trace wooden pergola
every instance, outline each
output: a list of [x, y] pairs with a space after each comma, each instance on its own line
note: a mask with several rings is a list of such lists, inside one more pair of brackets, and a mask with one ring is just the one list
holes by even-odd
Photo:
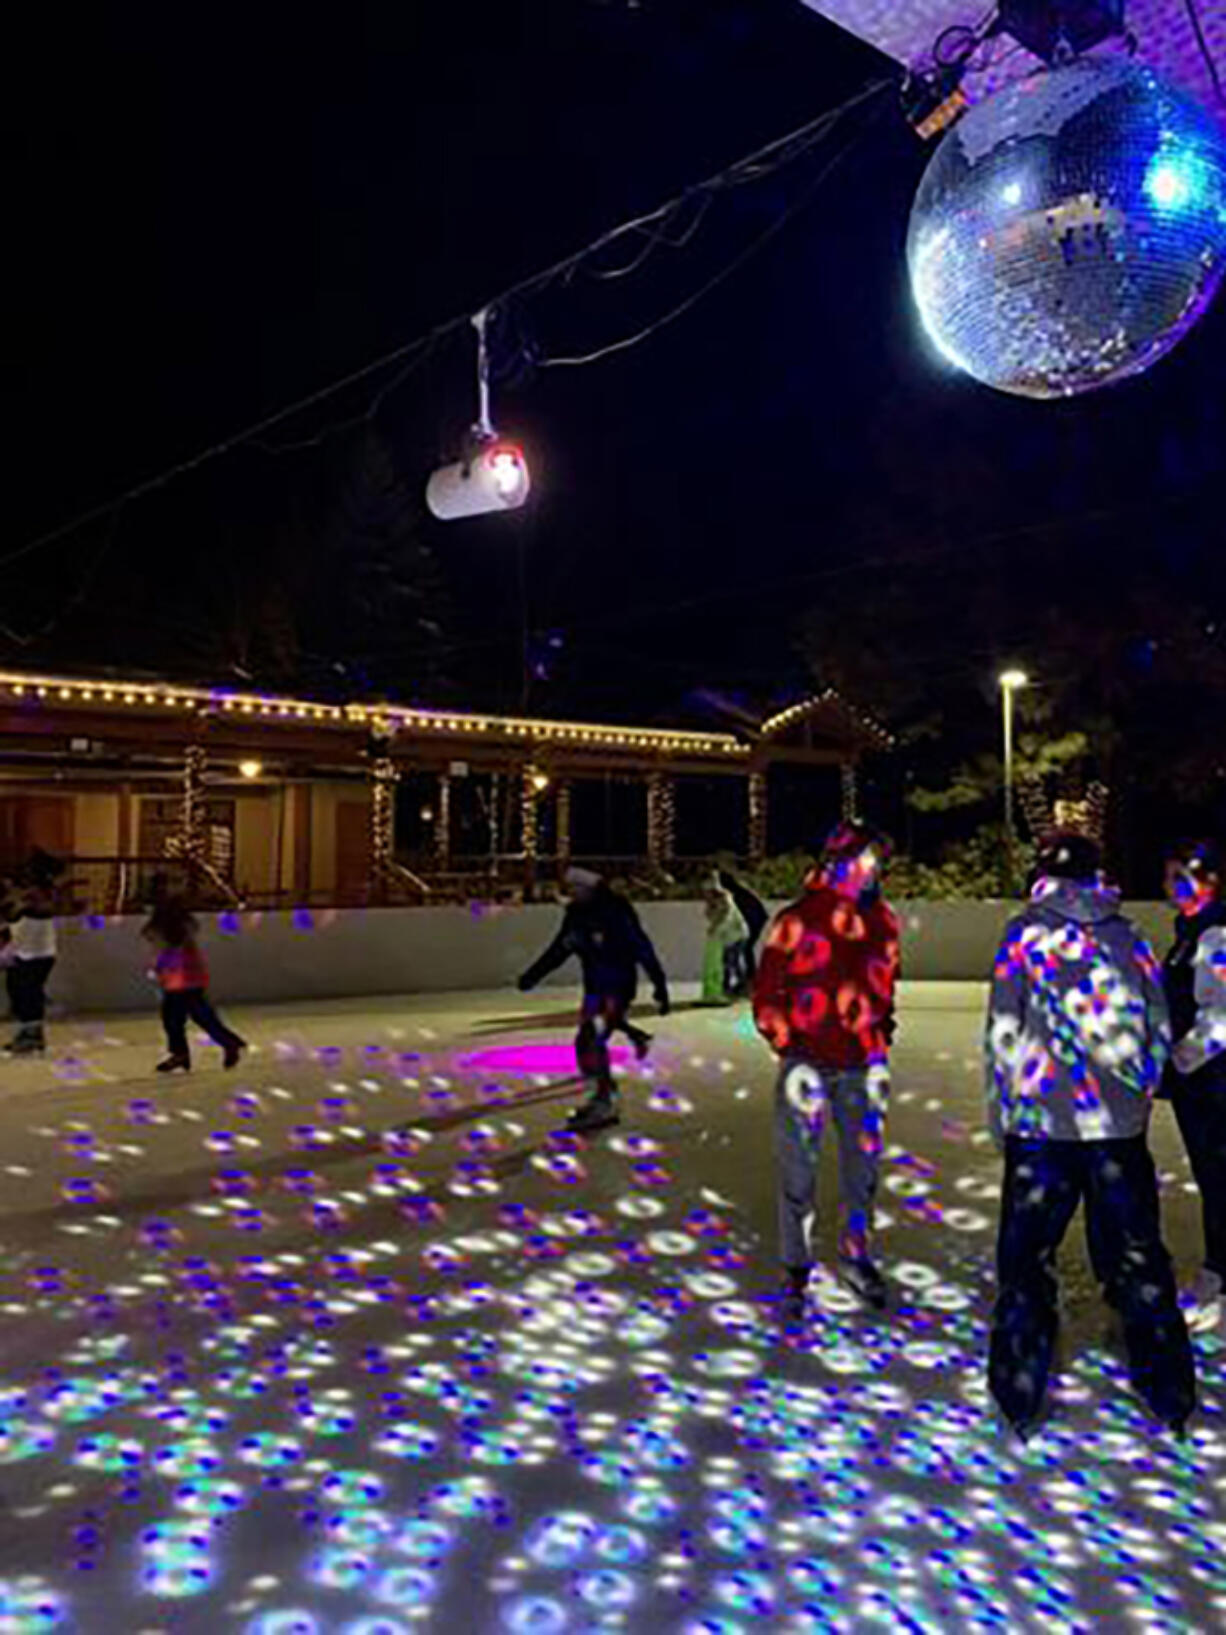
[[[770, 771], [775, 765], [839, 767], [845, 812], [856, 806], [856, 768], [865, 754], [891, 747], [889, 732], [830, 690], [729, 733], [422, 709], [390, 703], [338, 704], [145, 680], [94, 679], [0, 672], [0, 792], [51, 779], [60, 790], [111, 790], [119, 802], [116, 853], [132, 851], [131, 800], [142, 789], [174, 783], [178, 818], [164, 849], [191, 872], [209, 874], [202, 817], [206, 789], [256, 768], [309, 795], [293, 800], [287, 822], [310, 828], [310, 785], [324, 779], [358, 784], [367, 803], [369, 902], [435, 894], [452, 870], [452, 795], [457, 779], [486, 774], [518, 799], [521, 881], [529, 896], [541, 866], [564, 867], [571, 859], [571, 792], [578, 780], [613, 775], [641, 783], [645, 796], [647, 866], [666, 873], [676, 853], [675, 790], [679, 777], [720, 775], [745, 781], [749, 859], [758, 860], [766, 853]], [[395, 785], [410, 772], [434, 779], [432, 868], [412, 874], [395, 861]], [[557, 845], [551, 859], [540, 856], [541, 818], [548, 804]]]

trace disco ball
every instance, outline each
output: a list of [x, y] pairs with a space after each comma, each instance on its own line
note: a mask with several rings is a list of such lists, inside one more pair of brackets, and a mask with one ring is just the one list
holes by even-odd
[[922, 180], [912, 212], [907, 250], [912, 289], [927, 333], [947, 360], [984, 384], [1034, 399], [1074, 395], [1141, 373], [1177, 344], [1207, 307], [1226, 270], [1226, 137], [1207, 113], [1146, 68], [1119, 60], [1080, 58], [1017, 82], [974, 108], [943, 138]]

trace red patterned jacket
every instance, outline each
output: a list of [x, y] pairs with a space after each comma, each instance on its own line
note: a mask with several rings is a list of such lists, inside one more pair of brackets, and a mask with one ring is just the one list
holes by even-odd
[[899, 922], [891, 907], [880, 897], [866, 907], [834, 888], [815, 870], [806, 881], [804, 895], [777, 916], [771, 927], [754, 986], [753, 1005], [756, 1027], [778, 1054], [799, 1054], [821, 1066], [844, 1069], [884, 1061], [894, 1032], [894, 991], [900, 969]]

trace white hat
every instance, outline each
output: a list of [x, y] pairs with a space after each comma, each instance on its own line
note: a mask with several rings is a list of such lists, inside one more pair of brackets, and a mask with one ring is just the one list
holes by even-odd
[[602, 878], [599, 874], [581, 867], [574, 866], [567, 869], [564, 876], [564, 880], [567, 885], [576, 888], [593, 890], [599, 886]]

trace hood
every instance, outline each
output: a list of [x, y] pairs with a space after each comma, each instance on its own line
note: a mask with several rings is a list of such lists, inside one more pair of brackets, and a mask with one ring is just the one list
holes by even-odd
[[1046, 877], [1039, 880], [1031, 894], [1031, 908], [1049, 922], [1070, 921], [1085, 924], [1099, 923], [1118, 916], [1120, 909], [1120, 894], [1113, 886], [1084, 884]]
[[804, 878], [803, 889], [806, 894], [825, 895], [856, 904], [861, 911], [866, 911], [884, 899], [883, 883], [878, 879], [867, 889], [856, 894], [831, 881], [822, 865], [814, 864]]

